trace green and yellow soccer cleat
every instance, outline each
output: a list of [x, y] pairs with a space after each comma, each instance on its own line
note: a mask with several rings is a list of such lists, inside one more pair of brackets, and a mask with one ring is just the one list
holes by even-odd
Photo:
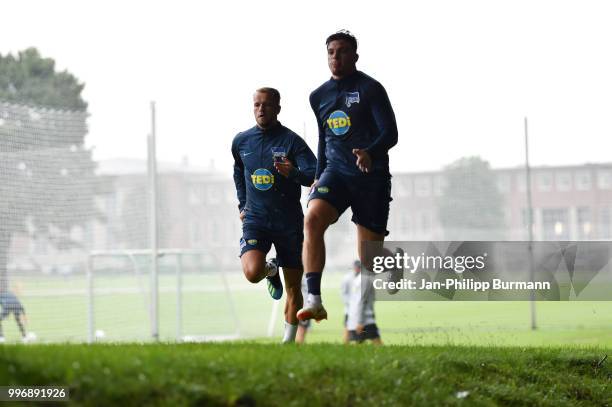
[[278, 300], [282, 297], [283, 291], [283, 287], [278, 267], [278, 263], [276, 259], [272, 257], [266, 264], [266, 270], [277, 270], [275, 275], [266, 277], [267, 283], [267, 288], [270, 295], [274, 300]]

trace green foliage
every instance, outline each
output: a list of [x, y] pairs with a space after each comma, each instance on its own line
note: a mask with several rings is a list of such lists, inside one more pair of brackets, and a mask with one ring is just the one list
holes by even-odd
[[447, 185], [439, 202], [439, 211], [440, 219], [449, 240], [498, 240], [503, 239], [505, 226], [503, 210], [503, 198], [497, 188], [495, 175], [492, 171], [488, 162], [478, 157], [464, 157], [452, 163], [443, 170]]
[[176, 405], [359, 406], [523, 405], [540, 406], [609, 405], [612, 401], [610, 389], [610, 367], [600, 363], [608, 349], [538, 349], [487, 347], [467, 347], [353, 346], [322, 344], [301, 346], [267, 345], [245, 342], [233, 344], [135, 345], [101, 345], [5, 346], [0, 348], [0, 381], [6, 385], [69, 385], [71, 402], [76, 405], [172, 405]]
[[85, 85], [79, 82], [73, 75], [66, 71], [60, 72], [55, 72], [55, 61], [50, 58], [43, 58], [36, 48], [30, 48], [20, 51], [16, 57], [10, 54], [4, 56], [0, 55], [0, 100], [18, 104], [32, 104], [52, 108], [74, 110], [83, 110], [87, 109], [87, 104], [82, 98], [81, 93]]

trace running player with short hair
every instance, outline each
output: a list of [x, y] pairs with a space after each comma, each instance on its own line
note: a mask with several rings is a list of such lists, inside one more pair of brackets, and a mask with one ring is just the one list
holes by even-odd
[[[278, 267], [282, 267], [287, 294], [285, 313], [285, 331], [283, 342], [294, 342], [298, 324], [296, 313], [304, 302], [300, 290], [303, 271], [301, 257], [303, 238], [303, 214], [300, 200], [301, 186], [309, 186], [313, 182], [316, 165], [316, 157], [301, 137], [281, 124], [277, 119], [280, 109], [280, 93], [274, 88], [261, 88], [254, 93], [253, 102], [256, 125], [250, 129], [240, 133], [233, 139], [232, 150], [234, 161], [234, 180], [239, 202], [238, 206], [242, 223], [243, 235], [240, 242], [242, 268], [246, 278], [254, 284], [267, 277], [268, 290], [273, 299], [278, 300], [282, 297], [283, 289]], [[266, 256], [273, 243], [278, 257], [266, 262]]]
[[305, 237], [302, 257], [308, 286], [308, 295], [304, 307], [298, 313], [298, 320], [313, 319], [319, 321], [327, 318], [327, 313], [322, 304], [320, 287], [325, 258], [324, 234], [327, 228], [338, 219], [347, 208], [351, 207], [353, 214], [352, 221], [356, 224], [359, 258], [367, 269], [371, 269], [371, 259], [366, 259], [361, 244], [366, 241], [382, 241], [388, 233], [386, 229], [391, 198], [391, 180], [388, 150], [397, 143], [398, 135], [395, 116], [385, 89], [379, 82], [356, 69], [356, 63], [358, 59], [356, 38], [348, 31], [340, 31], [328, 37], [326, 41], [328, 65], [333, 77], [310, 94], [310, 103], [318, 122], [319, 132], [318, 162], [315, 180], [310, 193], [304, 231]]

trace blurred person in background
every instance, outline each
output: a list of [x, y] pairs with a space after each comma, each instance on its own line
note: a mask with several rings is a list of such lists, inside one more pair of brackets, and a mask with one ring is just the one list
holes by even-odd
[[379, 330], [376, 324], [374, 309], [375, 297], [375, 291], [368, 271], [363, 272], [361, 262], [358, 267], [355, 261], [354, 270], [352, 273], [352, 277], [349, 281], [348, 314], [346, 325], [346, 329], [348, 333], [348, 343], [362, 343], [367, 340], [371, 340], [373, 344], [382, 345], [382, 341], [380, 335]]
[[22, 336], [23, 341], [27, 341], [27, 337], [25, 325], [27, 324], [27, 319], [24, 307], [15, 294], [8, 290], [5, 289], [0, 291], [0, 306], [2, 310], [0, 314], [0, 343], [4, 343], [5, 339], [2, 326], [2, 321], [8, 317], [12, 313], [14, 316], [20, 332]]
[[341, 282], [341, 294], [343, 305], [344, 312], [343, 327], [343, 340], [344, 344], [349, 343], [349, 332], [347, 328], [347, 324], [351, 291], [351, 283], [356, 275], [360, 272], [361, 268], [361, 263], [359, 260], [355, 260], [352, 267], [351, 271], [345, 274]]

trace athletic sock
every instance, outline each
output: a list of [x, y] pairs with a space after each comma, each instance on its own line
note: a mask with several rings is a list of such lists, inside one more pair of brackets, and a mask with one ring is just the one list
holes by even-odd
[[286, 321], [285, 320], [285, 325], [284, 334], [282, 342], [285, 343], [290, 343], [295, 342], [295, 338], [297, 333], [298, 325], [298, 324], [293, 325]]
[[320, 286], [322, 273], [306, 273], [306, 279], [308, 290], [308, 294], [306, 299], [306, 303], [310, 306], [321, 306], [322, 303], [321, 298]]
[[310, 306], [321, 306], [322, 304], [321, 296], [308, 293], [306, 301], [306, 304]]
[[268, 262], [267, 262], [265, 267], [266, 269], [266, 275], [267, 277], [271, 277], [277, 275], [278, 275], [278, 267], [275, 262], [270, 261]]
[[321, 279], [322, 273], [311, 272], [306, 274], [306, 280], [308, 289], [308, 293], [311, 294], [319, 296], [321, 295], [320, 287], [321, 283]]

